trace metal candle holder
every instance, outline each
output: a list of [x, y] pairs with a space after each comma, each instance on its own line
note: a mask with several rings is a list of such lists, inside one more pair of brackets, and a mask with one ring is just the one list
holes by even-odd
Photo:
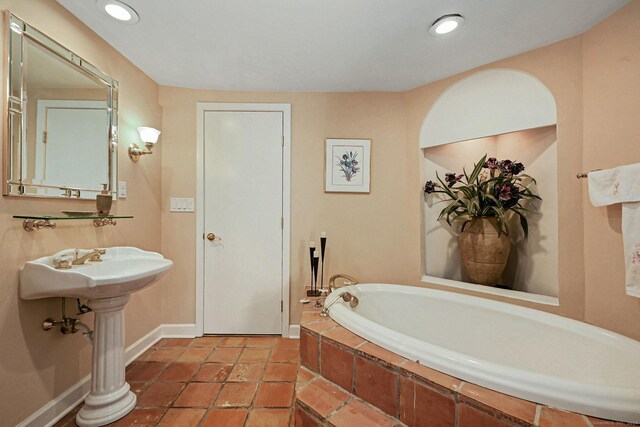
[[[321, 295], [320, 291], [317, 288], [317, 262], [318, 258], [315, 258], [315, 269], [314, 268], [314, 252], [316, 251], [315, 242], [311, 242], [309, 247], [310, 259], [310, 270], [311, 276], [310, 281], [311, 289], [307, 291], [307, 296], [317, 297]], [[314, 281], [314, 276], [315, 275], [315, 284]], [[314, 275], [314, 269], [315, 273]]]
[[322, 237], [320, 238], [321, 246], [321, 272], [320, 289], [323, 289], [324, 279], [324, 264], [326, 247], [327, 239], [326, 237]]
[[317, 287], [318, 271], [319, 257], [314, 254], [313, 261], [313, 272], [314, 286], [313, 288], [317, 295], [321, 295], [321, 293], [318, 289]]

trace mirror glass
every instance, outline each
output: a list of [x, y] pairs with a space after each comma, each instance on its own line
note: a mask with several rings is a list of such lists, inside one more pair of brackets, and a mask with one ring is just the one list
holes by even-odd
[[116, 129], [117, 113], [116, 98], [117, 90], [115, 81], [73, 53], [10, 13], [7, 33], [9, 94], [6, 100], [8, 113], [5, 140], [7, 158], [5, 162], [5, 195], [40, 197], [70, 197], [94, 199], [105, 183], [113, 195], [116, 179]]

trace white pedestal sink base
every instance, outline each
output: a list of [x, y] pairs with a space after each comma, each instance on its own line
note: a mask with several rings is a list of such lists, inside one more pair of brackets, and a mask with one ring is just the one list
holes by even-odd
[[85, 399], [85, 403], [76, 417], [76, 424], [81, 427], [93, 427], [102, 426], [113, 422], [125, 416], [136, 406], [136, 395], [130, 391], [130, 386], [125, 381], [125, 351], [124, 328], [124, 308], [131, 296], [127, 295], [109, 298], [89, 300], [88, 304], [92, 309], [95, 315], [93, 342], [91, 390]]
[[125, 416], [134, 409], [136, 402], [136, 395], [130, 391], [128, 383], [125, 392], [120, 398], [105, 405], [90, 405], [85, 398], [85, 404], [76, 417], [76, 424], [81, 427], [94, 427], [103, 426], [112, 423]]
[[[71, 248], [26, 263], [20, 272], [20, 297], [26, 299], [61, 297], [86, 298], [95, 315], [93, 342], [91, 389], [85, 400], [85, 404], [76, 417], [77, 424], [82, 427], [96, 427], [111, 423], [123, 417], [135, 407], [136, 397], [125, 380], [124, 308], [130, 299], [129, 294], [147, 288], [160, 279], [173, 265], [172, 261], [164, 258], [161, 254], [146, 251], [133, 247], [113, 247], [107, 249], [100, 262], [88, 261], [80, 265], [73, 265], [71, 269], [56, 269], [59, 258], [64, 255], [72, 255], [79, 249]], [[83, 253], [92, 252], [85, 249]]]

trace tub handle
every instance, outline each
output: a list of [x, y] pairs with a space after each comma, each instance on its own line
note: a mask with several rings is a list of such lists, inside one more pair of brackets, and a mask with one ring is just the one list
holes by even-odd
[[332, 276], [331, 276], [329, 280], [329, 287], [330, 291], [333, 291], [343, 286], [335, 286], [335, 280], [340, 278], [345, 280], [344, 281], [344, 286], [359, 284], [358, 280], [351, 276], [346, 274], [336, 274]]

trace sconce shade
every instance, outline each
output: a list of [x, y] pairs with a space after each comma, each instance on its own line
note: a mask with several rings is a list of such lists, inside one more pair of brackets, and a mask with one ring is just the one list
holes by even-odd
[[140, 135], [141, 140], [146, 144], [154, 144], [157, 142], [158, 138], [161, 133], [162, 132], [154, 128], [148, 127], [138, 127], [137, 129]]
[[141, 156], [146, 155], [153, 154], [152, 150], [155, 143], [156, 143], [161, 132], [155, 128], [147, 127], [138, 127], [137, 129], [139, 133], [141, 139], [145, 144], [146, 149], [142, 150], [138, 145], [134, 143], [129, 146], [128, 151], [129, 156], [132, 161], [137, 162]]

